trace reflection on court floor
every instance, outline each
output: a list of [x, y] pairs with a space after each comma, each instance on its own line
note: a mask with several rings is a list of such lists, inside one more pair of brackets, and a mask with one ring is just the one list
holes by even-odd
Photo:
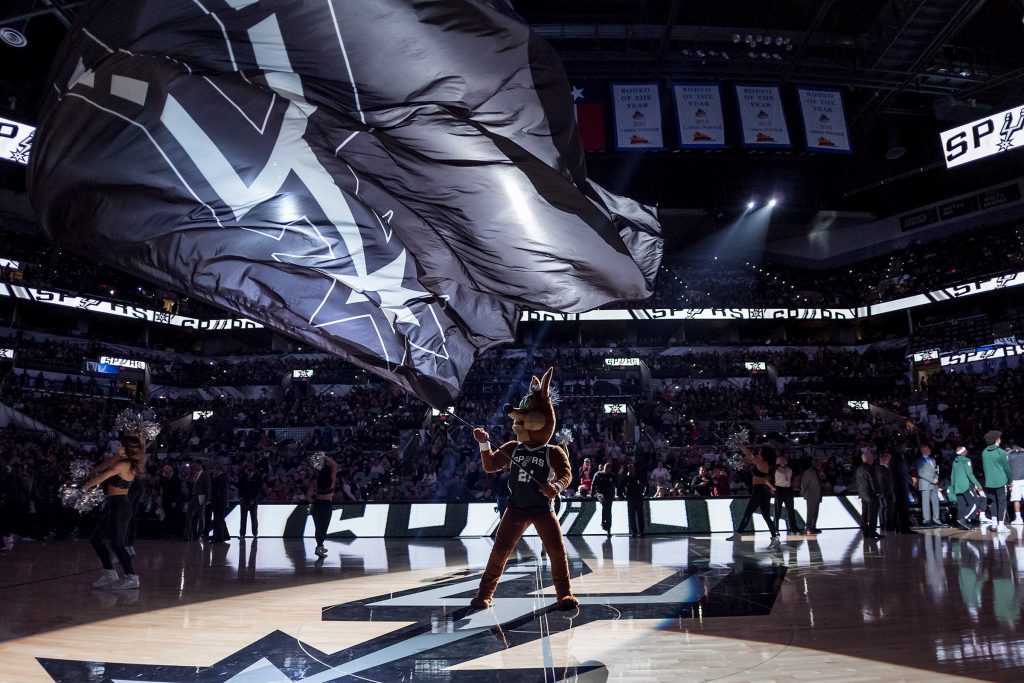
[[1019, 637], [1024, 543], [1017, 535], [937, 531], [866, 542], [857, 531], [839, 530], [816, 537], [790, 536], [779, 551], [768, 552], [766, 534], [753, 534], [731, 543], [722, 536], [569, 537], [568, 550], [579, 612], [555, 611], [548, 566], [536, 539], [525, 539], [518, 547], [489, 610], [472, 612], [467, 608], [490, 550], [489, 538], [405, 541], [378, 539], [329, 540], [326, 560], [312, 555], [313, 541], [270, 539], [204, 546], [173, 541], [140, 542], [138, 557], [142, 589], [120, 593], [90, 589], [96, 560], [85, 542], [21, 544], [0, 560], [0, 681], [215, 681], [226, 683], [309, 681], [389, 681], [711, 680], [941, 680], [947, 675], [1007, 681], [1024, 660], [1024, 645]]

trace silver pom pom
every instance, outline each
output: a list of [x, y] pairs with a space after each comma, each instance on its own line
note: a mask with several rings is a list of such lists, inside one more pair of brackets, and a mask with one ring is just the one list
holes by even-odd
[[130, 435], [135, 436], [145, 441], [152, 441], [160, 433], [161, 429], [160, 425], [156, 421], [147, 420], [141, 413], [129, 408], [119, 413], [114, 423], [114, 428], [118, 431]]
[[750, 443], [749, 436], [749, 429], [742, 429], [741, 431], [734, 433], [727, 438], [725, 443], [728, 449], [732, 452], [738, 451], [741, 446], [745, 446]]
[[324, 465], [326, 455], [326, 451], [313, 451], [307, 458], [307, 462], [314, 470], [318, 471], [322, 469]]
[[102, 505], [105, 499], [104, 491], [100, 487], [95, 487], [86, 492], [82, 490], [81, 484], [75, 483], [67, 483], [61, 486], [60, 495], [63, 505], [76, 510], [81, 514], [85, 514]]
[[90, 461], [83, 459], [75, 459], [70, 464], [70, 473], [71, 481], [76, 482], [82, 482], [89, 478], [92, 470], [92, 464]]
[[555, 436], [556, 440], [561, 446], [565, 447], [574, 441], [573, 435], [571, 430], [567, 428], [563, 428], [557, 432]]
[[735, 451], [728, 456], [726, 462], [733, 470], [740, 470], [744, 469], [746, 465], [746, 461], [741, 453]]

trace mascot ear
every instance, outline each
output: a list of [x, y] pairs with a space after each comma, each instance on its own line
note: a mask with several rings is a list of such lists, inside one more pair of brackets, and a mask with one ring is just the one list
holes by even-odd
[[531, 381], [529, 387], [529, 391], [533, 392], [541, 390], [541, 380], [535, 376], [532, 376]]
[[553, 374], [553, 366], [545, 372], [541, 381], [540, 382], [542, 395], [546, 397], [549, 396], [549, 389], [551, 381]]

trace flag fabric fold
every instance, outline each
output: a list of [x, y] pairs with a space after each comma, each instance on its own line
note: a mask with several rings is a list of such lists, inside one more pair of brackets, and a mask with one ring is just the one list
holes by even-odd
[[59, 54], [29, 167], [30, 196], [43, 229], [56, 242], [344, 356], [438, 406], [451, 401], [478, 353], [513, 338], [519, 306], [578, 313], [615, 300], [646, 298], [661, 256], [660, 229], [653, 209], [608, 193], [588, 180], [566, 79], [556, 55], [502, 1], [378, 0], [371, 2], [260, 0], [95, 0], [85, 8]]

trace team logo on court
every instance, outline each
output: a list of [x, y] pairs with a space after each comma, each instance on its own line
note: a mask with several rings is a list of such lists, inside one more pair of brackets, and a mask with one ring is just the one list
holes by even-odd
[[[537, 588], [552, 586], [547, 562], [526, 561], [510, 564], [499, 584], [491, 610], [471, 611], [467, 605], [479, 584], [479, 573], [464, 573], [439, 579], [422, 588], [387, 594], [323, 608], [323, 620], [414, 622], [336, 653], [324, 652], [278, 630], [206, 668], [40, 659], [41, 664], [56, 683], [112, 682], [165, 683], [188, 681], [198, 683], [327, 683], [333, 681], [410, 681], [442, 678], [451, 682], [478, 681], [483, 671], [503, 682], [564, 681], [591, 672], [597, 681], [607, 677], [604, 663], [597, 661], [555, 661], [551, 653], [551, 637], [589, 623], [623, 618], [654, 619], [670, 625], [699, 616], [707, 617], [769, 615], [786, 571], [785, 566], [763, 566], [748, 558], [739, 558], [732, 568], [711, 567], [707, 561], [682, 568], [638, 592], [578, 594], [581, 605], [577, 613], [557, 612], [553, 593]], [[474, 660], [540, 640], [545, 668], [462, 667]], [[575, 559], [571, 568], [574, 577], [585, 577], [591, 570]]]

